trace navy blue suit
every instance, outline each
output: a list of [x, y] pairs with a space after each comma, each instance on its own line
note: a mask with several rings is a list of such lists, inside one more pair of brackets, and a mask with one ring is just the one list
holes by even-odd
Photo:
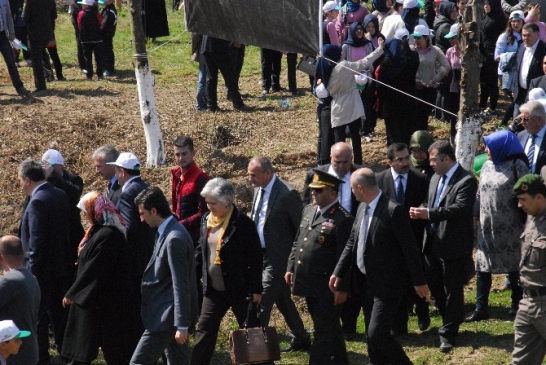
[[[63, 191], [46, 182], [36, 188], [29, 200], [22, 217], [20, 236], [25, 253], [25, 260], [27, 268], [37, 278], [41, 292], [38, 328], [39, 360], [38, 364], [44, 364], [49, 363], [48, 315], [53, 305], [61, 303], [62, 297], [70, 285], [70, 280], [74, 266], [70, 252], [70, 225], [68, 197]], [[53, 317], [53, 324], [57, 337], [61, 338], [64, 331], [63, 318]]]

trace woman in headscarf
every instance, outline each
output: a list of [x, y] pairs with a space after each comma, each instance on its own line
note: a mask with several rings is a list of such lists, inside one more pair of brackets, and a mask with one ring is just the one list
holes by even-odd
[[365, 33], [366, 38], [372, 42], [374, 49], [378, 47], [378, 39], [382, 37], [385, 41], [385, 37], [381, 33], [379, 29], [379, 24], [378, 19], [374, 14], [369, 14], [363, 19], [362, 26], [364, 27]]
[[75, 281], [63, 299], [63, 307], [70, 306], [62, 350], [62, 356], [67, 359], [69, 365], [87, 365], [97, 358], [99, 346], [108, 365], [125, 365], [129, 363], [136, 343], [132, 329], [137, 320], [131, 314], [136, 312], [131, 310], [132, 300], [128, 258], [129, 252], [127, 245], [125, 224], [113, 203], [105, 196], [95, 190], [84, 195], [77, 205], [90, 225], [78, 248], [77, 276]]
[[380, 40], [378, 48], [373, 52], [357, 62], [353, 62], [341, 60], [341, 49], [336, 50], [328, 47], [336, 47], [331, 45], [324, 46], [323, 51], [331, 52], [333, 57], [329, 57], [329, 60], [321, 59], [319, 65], [325, 65], [322, 79], [317, 80], [317, 85], [322, 82], [332, 98], [331, 107], [331, 125], [334, 130], [335, 142], [344, 142], [346, 138], [346, 134], [345, 130], [348, 125], [354, 153], [354, 164], [362, 164], [362, 150], [359, 130], [361, 117], [365, 116], [364, 108], [360, 96], [355, 80], [355, 75], [366, 69], [369, 69], [373, 64], [383, 53], [382, 40]]
[[[263, 262], [260, 241], [254, 222], [234, 205], [235, 192], [232, 183], [222, 178], [215, 178], [208, 181], [201, 193], [205, 199], [210, 212], [202, 218], [200, 240], [196, 253], [197, 273], [202, 281], [204, 298], [195, 337], [195, 344], [190, 365], [208, 365], [213, 355], [222, 318], [230, 308], [235, 316], [239, 327], [243, 327], [249, 305], [249, 299], [256, 303], [260, 303], [262, 290], [262, 270]], [[255, 315], [249, 319], [248, 327], [255, 327], [259, 325]]]
[[[388, 39], [385, 43], [385, 56], [380, 66], [378, 79], [382, 82], [406, 93], [410, 95], [415, 95], [416, 74], [419, 64], [419, 58], [418, 53], [410, 49], [407, 38], [403, 40], [393, 39]], [[411, 121], [414, 119], [415, 107], [415, 100], [411, 97], [403, 94], [388, 87], [379, 84], [377, 87], [377, 93], [378, 97], [381, 101], [381, 113], [385, 121], [387, 136], [387, 145], [397, 142], [401, 142], [409, 145], [410, 136], [414, 132]]]
[[372, 4], [374, 11], [371, 13], [376, 16], [378, 20], [378, 31], [381, 31], [384, 19], [388, 16], [389, 11], [390, 11], [393, 4], [393, 0], [372, 0]]
[[450, 48], [450, 43], [448, 39], [445, 39], [445, 35], [449, 33], [451, 25], [453, 25], [457, 19], [458, 13], [457, 7], [455, 3], [447, 1], [444, 1], [439, 4], [437, 11], [438, 15], [434, 21], [434, 25], [433, 27], [435, 39], [435, 45], [445, 54], [448, 48]]
[[336, 29], [340, 37], [341, 44], [346, 40], [348, 36], [348, 32], [350, 25], [356, 22], [361, 23], [366, 15], [369, 13], [366, 7], [361, 5], [359, 0], [347, 0], [347, 1], [340, 11], [338, 17], [336, 24]]
[[419, 15], [420, 9], [417, 0], [405, 0], [403, 6], [402, 14], [401, 16], [409, 33], [412, 34], [416, 26], [420, 24], [420, 19]]
[[512, 293], [510, 315], [515, 315], [522, 295], [522, 290], [518, 283], [519, 264], [521, 255], [520, 236], [523, 230], [523, 224], [513, 197], [513, 187], [518, 179], [528, 173], [527, 159], [522, 146], [515, 134], [506, 130], [496, 132], [484, 137], [488, 159], [482, 166], [480, 177], [477, 203], [479, 203], [479, 222], [477, 232], [476, 266], [477, 292], [475, 311], [466, 318], [466, 322], [479, 321], [489, 318], [488, 307], [488, 298], [491, 287], [492, 274], [509, 273]]
[[[484, 10], [481, 23], [480, 46], [480, 50], [482, 58], [482, 66], [480, 70], [480, 99], [479, 103], [480, 109], [484, 109], [485, 115], [495, 115], [499, 96], [499, 89], [497, 71], [499, 62], [494, 57], [496, 41], [502, 33], [506, 25], [506, 16], [502, 10], [500, 0], [484, 0]], [[490, 108], [486, 109], [488, 98], [490, 103]]]

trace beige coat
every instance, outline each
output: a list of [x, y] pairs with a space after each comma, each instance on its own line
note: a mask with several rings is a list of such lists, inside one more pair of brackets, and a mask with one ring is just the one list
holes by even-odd
[[341, 61], [333, 70], [328, 83], [328, 90], [333, 99], [331, 103], [331, 124], [333, 128], [347, 124], [365, 115], [363, 105], [356, 84], [354, 77], [357, 74], [353, 71], [361, 71], [370, 68], [374, 61], [378, 59], [383, 53], [383, 47], [378, 47], [375, 51], [363, 59], [356, 62]]

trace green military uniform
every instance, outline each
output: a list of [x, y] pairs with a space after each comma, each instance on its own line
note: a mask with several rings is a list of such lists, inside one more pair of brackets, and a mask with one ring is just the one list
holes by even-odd
[[[293, 282], [293, 295], [305, 296], [314, 325], [315, 334], [310, 356], [310, 365], [321, 365], [330, 363], [327, 359], [333, 359], [333, 363], [340, 364], [349, 364], [342, 330], [339, 321], [339, 306], [335, 307], [333, 294], [329, 289], [329, 279], [333, 271], [349, 237], [354, 218], [336, 201], [333, 205], [329, 206], [325, 212], [316, 216], [317, 208], [308, 204], [304, 209], [301, 224], [288, 261], [288, 271], [294, 273]], [[341, 287], [342, 292], [349, 289]]]
[[[514, 323], [515, 333], [514, 349], [512, 355], [512, 365], [542, 364], [546, 351], [546, 210], [535, 216], [529, 216], [522, 236], [522, 256], [520, 264], [520, 284], [524, 291]], [[546, 194], [543, 180], [540, 176], [528, 174], [521, 178], [514, 187], [514, 194], [518, 195], [527, 193], [532, 194]]]

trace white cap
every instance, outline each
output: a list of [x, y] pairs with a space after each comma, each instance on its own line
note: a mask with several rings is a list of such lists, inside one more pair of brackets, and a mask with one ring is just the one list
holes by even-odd
[[28, 331], [20, 331], [19, 329], [12, 320], [2, 320], [0, 323], [0, 342], [6, 342], [12, 340], [10, 339], [28, 337], [31, 333]]
[[404, 39], [404, 37], [409, 38], [409, 32], [406, 27], [402, 27], [397, 29], [396, 30], [394, 36], [395, 39], [399, 39], [400, 40]]
[[82, 0], [78, 2], [78, 4], [92, 6], [95, 4], [95, 0]]
[[340, 6], [339, 7], [335, 1], [327, 1], [322, 8], [324, 13], [334, 10], [340, 10], [342, 9]]
[[409, 9], [413, 8], [418, 7], [418, 1], [416, 0], [403, 0], [403, 8], [405, 9]]
[[140, 170], [140, 162], [136, 156], [132, 153], [128, 152], [124, 152], [120, 154], [115, 162], [107, 162], [106, 164], [110, 165], [114, 165], [128, 170]]
[[546, 97], [546, 92], [541, 88], [533, 88], [533, 89], [529, 91], [529, 100], [531, 101], [535, 101], [541, 99], [545, 99]]
[[519, 10], [518, 11], [514, 11], [510, 14], [509, 18], [518, 19], [522, 19], [525, 23], [525, 17], [523, 11]]
[[458, 35], [459, 25], [457, 22], [450, 27], [450, 32], [443, 37], [449, 39], [452, 38]]
[[52, 166], [55, 165], [64, 165], [64, 159], [60, 152], [54, 149], [49, 149], [42, 155], [41, 160], [43, 162], [47, 163]]
[[427, 25], [420, 24], [416, 26], [415, 26], [413, 35], [411, 36], [417, 37], [426, 36], [430, 36], [430, 30]]

